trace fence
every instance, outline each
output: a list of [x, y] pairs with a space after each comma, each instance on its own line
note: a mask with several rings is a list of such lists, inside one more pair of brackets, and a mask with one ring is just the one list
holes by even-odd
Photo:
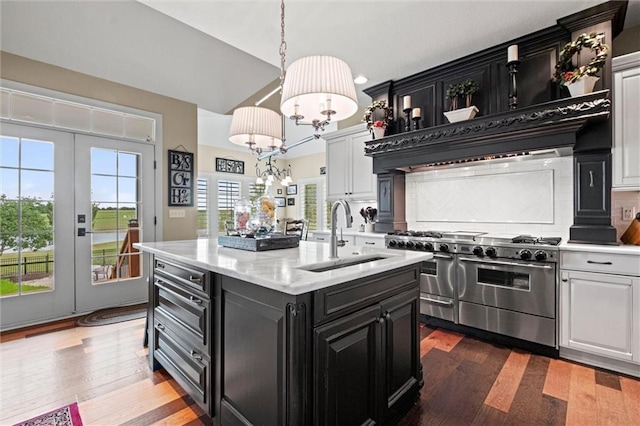
[[22, 257], [22, 261], [18, 263], [18, 257], [14, 256], [7, 258], [0, 258], [0, 277], [7, 278], [17, 277], [20, 273], [24, 276], [39, 274], [46, 275], [53, 272], [54, 255], [51, 252], [37, 256]]

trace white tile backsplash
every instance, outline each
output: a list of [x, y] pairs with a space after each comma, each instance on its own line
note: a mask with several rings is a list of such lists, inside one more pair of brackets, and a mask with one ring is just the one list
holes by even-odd
[[406, 174], [406, 218], [409, 229], [454, 231], [462, 230], [525, 234], [540, 236], [559, 236], [568, 241], [569, 229], [573, 222], [573, 158], [569, 156], [554, 158], [523, 158], [513, 162], [489, 163]]

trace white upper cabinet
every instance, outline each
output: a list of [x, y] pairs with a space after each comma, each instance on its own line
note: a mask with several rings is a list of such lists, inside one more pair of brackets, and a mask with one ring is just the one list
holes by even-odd
[[372, 158], [364, 155], [365, 142], [372, 139], [370, 134], [361, 124], [322, 136], [327, 142], [326, 154], [327, 174], [327, 200], [332, 201], [340, 199], [355, 201], [372, 201], [376, 199], [376, 176], [373, 172]]
[[629, 189], [640, 190], [640, 121], [639, 117], [640, 105], [640, 51], [630, 54], [613, 58], [614, 86], [614, 108], [613, 112], [614, 120], [613, 167], [613, 189]]

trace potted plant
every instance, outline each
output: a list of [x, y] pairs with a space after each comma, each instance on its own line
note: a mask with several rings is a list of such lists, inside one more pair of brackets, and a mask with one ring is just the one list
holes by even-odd
[[[601, 42], [603, 35], [595, 32], [581, 34], [576, 40], [566, 44], [560, 53], [559, 59], [555, 68], [554, 79], [562, 85], [565, 85], [569, 90], [571, 96], [578, 96], [592, 91], [595, 84], [599, 78], [598, 73], [605, 65], [609, 50], [609, 46]], [[577, 66], [573, 64], [573, 58], [576, 57], [576, 63], [580, 65], [580, 54], [583, 48], [588, 48], [595, 53], [594, 57], [585, 65]]]
[[[447, 112], [443, 113], [450, 123], [472, 119], [479, 111], [477, 107], [471, 105], [473, 94], [479, 91], [479, 85], [474, 79], [468, 79], [461, 83], [449, 86], [446, 92], [446, 97], [451, 100], [451, 110]], [[466, 108], [458, 109], [458, 97], [464, 97]]]
[[[379, 139], [383, 138], [390, 121], [393, 119], [393, 112], [391, 108], [387, 107], [385, 100], [375, 101], [365, 109], [365, 113], [362, 121], [365, 122], [367, 128], [372, 134], [373, 139]], [[374, 112], [379, 109], [383, 111], [384, 115], [381, 119], [374, 119]]]

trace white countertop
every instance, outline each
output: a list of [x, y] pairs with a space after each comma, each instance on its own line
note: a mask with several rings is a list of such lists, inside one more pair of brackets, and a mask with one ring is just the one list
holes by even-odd
[[[342, 235], [351, 236], [356, 236], [384, 238], [387, 233], [365, 232], [360, 232], [356, 230], [348, 229], [342, 229]], [[329, 230], [322, 230], [320, 231], [316, 230], [308, 232], [312, 235], [319, 234], [324, 235], [328, 235], [332, 232]], [[340, 236], [340, 230], [338, 230], [336, 235]]]
[[562, 243], [559, 247], [561, 251], [571, 251], [580, 252], [599, 253], [626, 254], [635, 255], [640, 256], [640, 246], [634, 245], [609, 245], [587, 244]]
[[183, 262], [218, 273], [246, 281], [288, 294], [296, 295], [320, 289], [424, 261], [432, 258], [433, 254], [409, 251], [392, 251], [382, 248], [347, 246], [338, 248], [338, 258], [351, 260], [360, 256], [378, 254], [387, 258], [324, 272], [312, 272], [297, 268], [329, 261], [329, 244], [305, 241], [301, 241], [298, 248], [254, 252], [218, 246], [217, 239], [199, 239], [194, 240], [147, 243], [137, 243], [133, 246], [147, 252], [164, 256], [165, 258]]

